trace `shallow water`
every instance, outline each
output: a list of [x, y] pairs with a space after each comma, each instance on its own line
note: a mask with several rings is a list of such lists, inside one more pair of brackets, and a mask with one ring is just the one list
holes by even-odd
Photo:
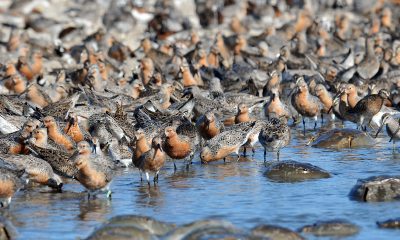
[[[377, 143], [373, 148], [335, 150], [319, 149], [305, 146], [313, 131], [309, 131], [304, 138], [300, 126], [296, 129], [292, 129], [291, 145], [281, 151], [281, 160], [292, 160], [312, 163], [332, 173], [332, 178], [293, 183], [275, 183], [264, 177], [263, 150], [259, 147], [253, 157], [236, 162], [225, 163], [221, 161], [207, 165], [200, 165], [197, 158], [188, 171], [178, 163], [178, 171], [174, 173], [172, 163], [168, 162], [160, 175], [158, 187], [148, 188], [147, 183], [141, 183], [136, 169], [121, 170], [111, 185], [113, 192], [112, 201], [102, 198], [88, 201], [83, 188], [77, 183], [66, 184], [63, 193], [52, 193], [46, 188], [37, 188], [33, 190], [18, 192], [9, 209], [0, 212], [8, 217], [18, 229], [20, 239], [73, 239], [86, 237], [105, 220], [115, 215], [134, 214], [152, 216], [157, 219], [181, 224], [208, 217], [217, 217], [226, 219], [243, 228], [251, 228], [258, 224], [266, 223], [280, 225], [293, 229], [297, 229], [306, 224], [311, 224], [319, 220], [326, 220], [335, 218], [346, 219], [360, 226], [362, 232], [346, 239], [395, 239], [400, 235], [400, 230], [385, 230], [377, 228], [376, 222], [400, 216], [400, 201], [377, 203], [363, 203], [349, 200], [348, 193], [358, 179], [382, 174], [395, 175], [400, 173], [400, 153], [393, 153], [391, 144], [387, 136], [382, 135], [377, 139]], [[275, 159], [275, 154], [267, 154], [269, 160]]]

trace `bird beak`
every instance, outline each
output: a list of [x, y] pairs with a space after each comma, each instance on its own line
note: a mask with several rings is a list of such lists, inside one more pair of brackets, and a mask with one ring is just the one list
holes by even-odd
[[158, 143], [157, 146], [160, 151], [163, 152], [163, 150], [161, 144]]
[[75, 122], [75, 119], [72, 117], [70, 117], [69, 122], [72, 126]]
[[336, 99], [340, 97], [345, 91], [346, 90], [343, 90], [339, 92], [335, 95], [333, 99], [335, 100]]
[[[374, 138], [377, 138], [378, 134], [380, 133], [383, 128], [384, 124], [381, 124], [381, 125], [377, 131]], [[389, 142], [392, 140], [391, 138]]]
[[70, 132], [69, 131], [72, 125], [74, 125], [75, 121], [75, 119], [71, 117], [69, 119], [69, 125], [67, 130], [66, 131], [66, 132]]

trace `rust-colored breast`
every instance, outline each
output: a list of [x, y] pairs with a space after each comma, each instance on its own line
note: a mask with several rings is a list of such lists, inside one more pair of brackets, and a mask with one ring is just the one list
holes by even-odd
[[14, 193], [16, 189], [14, 184], [12, 180], [11, 182], [11, 179], [3, 179], [5, 180], [0, 180], [0, 198], [4, 198], [11, 197]]

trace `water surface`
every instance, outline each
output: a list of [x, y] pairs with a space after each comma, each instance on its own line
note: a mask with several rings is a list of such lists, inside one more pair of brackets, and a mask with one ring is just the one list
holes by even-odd
[[[385, 135], [378, 137], [377, 144], [370, 148], [337, 150], [319, 149], [305, 146], [313, 132], [309, 131], [304, 138], [300, 126], [296, 129], [292, 129], [292, 140], [289, 146], [281, 151], [281, 160], [292, 160], [306, 162], [316, 165], [332, 173], [332, 178], [293, 183], [276, 183], [264, 177], [263, 149], [259, 146], [254, 156], [237, 162], [223, 163], [222, 161], [206, 165], [200, 165], [197, 158], [189, 170], [178, 164], [178, 171], [174, 173], [172, 162], [168, 162], [161, 173], [158, 186], [149, 188], [145, 182], [141, 183], [137, 170], [131, 169], [120, 170], [111, 185], [113, 192], [112, 201], [102, 198], [88, 201], [84, 189], [77, 183], [73, 182], [66, 184], [63, 193], [52, 193], [46, 188], [38, 188], [19, 192], [14, 199], [10, 208], [0, 212], [11, 220], [18, 229], [20, 239], [73, 239], [86, 237], [105, 220], [115, 215], [128, 214], [135, 214], [151, 216], [157, 219], [181, 224], [208, 217], [217, 217], [227, 219], [242, 228], [250, 228], [263, 223], [276, 224], [293, 229], [297, 229], [306, 224], [311, 224], [319, 220], [327, 220], [335, 218], [346, 219], [360, 226], [362, 230], [359, 234], [346, 239], [393, 239], [398, 238], [400, 231], [378, 229], [375, 222], [391, 218], [400, 217], [400, 201], [377, 203], [364, 203], [349, 200], [348, 193], [358, 179], [382, 174], [395, 175], [400, 173], [400, 153], [392, 151], [392, 144], [388, 142], [389, 138]], [[276, 158], [274, 154], [268, 154], [267, 159], [271, 161]]]

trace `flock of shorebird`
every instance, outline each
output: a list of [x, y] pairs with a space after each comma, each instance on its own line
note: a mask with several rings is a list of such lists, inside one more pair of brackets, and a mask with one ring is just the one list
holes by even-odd
[[[400, 100], [398, 90], [400, 83], [400, 46], [397, 41], [399, 21], [396, 2], [374, 1], [366, 7], [362, 3], [346, 4], [353, 1], [327, 1], [326, 5], [310, 6], [291, 1], [262, 4], [250, 1], [197, 1], [196, 10], [201, 26], [196, 30], [181, 16], [174, 16], [176, 6], [169, 1], [158, 1], [147, 14], [145, 7], [133, 4], [110, 6], [113, 18], [104, 13], [103, 26], [93, 32], [86, 26], [67, 26], [47, 17], [43, 10], [34, 8], [22, 28], [16, 23], [4, 23], [6, 40], [1, 45], [0, 118], [0, 200], [2, 208], [9, 204], [13, 195], [29, 181], [61, 191], [64, 182], [69, 178], [80, 182], [88, 191], [89, 197], [105, 191], [111, 197], [110, 185], [116, 168], [134, 166], [144, 173], [150, 187], [150, 173], [154, 173], [154, 185], [158, 180], [160, 171], [167, 160], [171, 159], [176, 170], [175, 160], [183, 160], [187, 167], [198, 154], [202, 163], [225, 159], [235, 153], [239, 159], [241, 148], [245, 156], [247, 147], [254, 152], [257, 142], [264, 148], [264, 162], [267, 158], [266, 151], [276, 152], [278, 161], [280, 149], [288, 145], [290, 140], [290, 121], [294, 127], [302, 118], [304, 135], [306, 134], [306, 118], [313, 119], [316, 130], [318, 117], [328, 117], [328, 121], [340, 120], [354, 122], [362, 130], [379, 127], [377, 134], [385, 125], [391, 140], [400, 139], [400, 123], [395, 117]], [[120, 24], [129, 22], [129, 17], [121, 19], [114, 16], [119, 14], [123, 15], [129, 10], [136, 14], [146, 14], [152, 16], [146, 25], [150, 36], [142, 39], [138, 48], [133, 50], [125, 43], [131, 41], [114, 31]], [[55, 40], [49, 45], [41, 43], [37, 38], [38, 32]], [[9, 6], [14, 16], [23, 15], [22, 7]], [[61, 26], [54, 39], [53, 32], [46, 30], [54, 25]], [[252, 30], [261, 26], [265, 29], [257, 35]], [[226, 31], [215, 31], [217, 25], [224, 26]], [[261, 19], [272, 21], [266, 28]], [[229, 17], [229, 11], [236, 11], [240, 14]]]

